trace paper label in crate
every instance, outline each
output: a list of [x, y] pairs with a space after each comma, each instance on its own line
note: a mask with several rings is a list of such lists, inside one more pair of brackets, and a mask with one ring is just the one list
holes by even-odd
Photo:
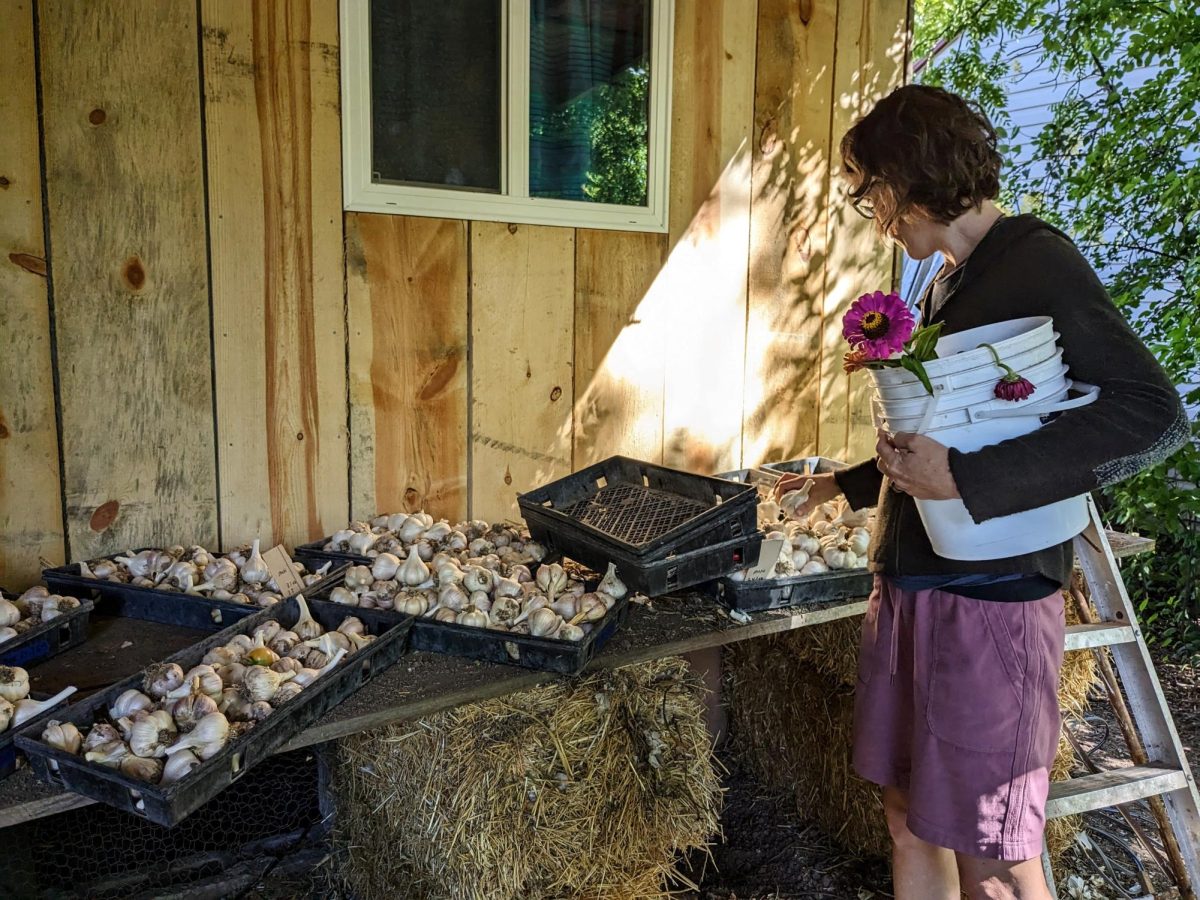
[[746, 580], [758, 580], [770, 577], [774, 574], [774, 567], [778, 559], [784, 543], [783, 539], [776, 538], [762, 541], [758, 561], [747, 571]]
[[282, 545], [278, 545], [261, 554], [271, 576], [279, 588], [281, 595], [285, 597], [289, 597], [304, 591], [305, 585], [294, 569], [292, 559]]

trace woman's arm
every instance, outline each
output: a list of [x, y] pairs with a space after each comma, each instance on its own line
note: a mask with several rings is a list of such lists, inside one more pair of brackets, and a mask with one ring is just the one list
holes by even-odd
[[883, 476], [877, 465], [878, 461], [876, 457], [833, 473], [835, 481], [852, 509], [857, 510], [876, 506], [879, 501], [879, 496], [882, 488]]
[[972, 452], [949, 451], [949, 465], [964, 505], [977, 523], [1086, 493], [1125, 478], [1166, 458], [1186, 441], [1191, 431], [1179, 395], [1155, 359], [1118, 311], [1091, 267], [1070, 241], [1048, 230], [1034, 233], [1012, 249], [1010, 260], [998, 260], [996, 264], [1018, 264], [1030, 276], [1020, 315], [1052, 315], [1072, 380], [1098, 385], [1101, 395], [1092, 405], [1066, 412], [1035, 432]]

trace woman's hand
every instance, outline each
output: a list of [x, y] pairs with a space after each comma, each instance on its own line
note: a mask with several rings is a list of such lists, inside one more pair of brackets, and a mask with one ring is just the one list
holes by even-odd
[[801, 489], [808, 481], [812, 480], [813, 486], [809, 493], [807, 501], [796, 510], [796, 517], [804, 516], [821, 503], [828, 502], [842, 493], [832, 473], [810, 475], [796, 474], [784, 475], [777, 483], [773, 490], [774, 499], [778, 502], [787, 492]]
[[960, 499], [960, 495], [948, 462], [948, 448], [926, 436], [906, 433], [891, 435], [879, 429], [877, 443], [878, 469], [890, 479], [895, 488], [917, 499], [932, 500]]

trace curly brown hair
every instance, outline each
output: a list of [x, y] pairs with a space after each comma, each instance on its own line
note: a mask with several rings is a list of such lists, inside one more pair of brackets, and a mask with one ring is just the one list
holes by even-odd
[[884, 188], [872, 195], [877, 225], [884, 234], [892, 233], [900, 218], [917, 206], [935, 220], [946, 224], [966, 211], [998, 196], [1001, 159], [997, 149], [997, 132], [979, 107], [959, 96], [934, 86], [904, 85], [882, 99], [842, 137], [840, 149], [852, 201], [857, 203], [877, 186]]

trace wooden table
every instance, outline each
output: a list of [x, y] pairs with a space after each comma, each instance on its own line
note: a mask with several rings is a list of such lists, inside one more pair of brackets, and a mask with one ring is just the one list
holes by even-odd
[[[418, 651], [404, 657], [293, 740], [281, 753], [404, 721], [417, 719], [461, 705], [523, 691], [562, 676]], [[625, 625], [593, 661], [588, 671], [623, 666], [714, 647], [861, 614], [866, 608], [865, 598], [750, 614], [749, 624], [735, 623], [715, 602], [696, 594], [655, 599], [649, 606], [634, 606]], [[27, 768], [0, 783], [0, 828], [91, 804], [93, 800], [37, 782]], [[164, 652], [143, 660], [144, 650], [138, 650], [136, 663], [128, 655], [120, 656], [124, 667], [111, 681], [179, 648], [167, 642], [187, 644], [197, 640], [195, 632], [170, 636], [149, 631], [149, 623], [118, 620], [93, 633], [86, 644], [63, 657], [86, 650], [96, 662], [133, 649], [112, 644], [129, 640], [129, 634], [139, 635], [137, 647], [156, 645]], [[1153, 549], [1152, 540], [1109, 533], [1115, 554], [1123, 557]], [[34, 679], [40, 679], [42, 671], [79, 672], [80, 666], [61, 657], [34, 671]]]

